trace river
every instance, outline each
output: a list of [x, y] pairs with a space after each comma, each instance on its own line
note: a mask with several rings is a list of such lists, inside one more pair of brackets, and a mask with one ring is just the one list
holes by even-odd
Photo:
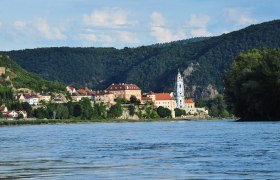
[[23, 178], [38, 179], [280, 179], [280, 122], [236, 122], [230, 121], [195, 121], [173, 122], [150, 122], [128, 123], [96, 123], [74, 124], [43, 125], [0, 127], [0, 178], [19, 179]]

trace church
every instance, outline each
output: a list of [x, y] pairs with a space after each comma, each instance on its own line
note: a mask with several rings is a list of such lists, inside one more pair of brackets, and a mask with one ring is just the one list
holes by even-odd
[[208, 115], [208, 110], [207, 110], [204, 108], [196, 108], [195, 105], [194, 101], [190, 99], [185, 99], [185, 87], [183, 78], [180, 73], [179, 69], [178, 68], [178, 73], [175, 81], [174, 94], [175, 100], [176, 98], [176, 108], [182, 109], [186, 111], [187, 114], [192, 115], [199, 114]]

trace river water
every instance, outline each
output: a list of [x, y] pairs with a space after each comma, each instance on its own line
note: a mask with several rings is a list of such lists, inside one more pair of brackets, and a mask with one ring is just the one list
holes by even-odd
[[43, 125], [0, 127], [0, 178], [58, 179], [280, 179], [280, 122], [254, 122], [214, 121], [185, 121], [179, 122], [99, 123], [56, 125]]

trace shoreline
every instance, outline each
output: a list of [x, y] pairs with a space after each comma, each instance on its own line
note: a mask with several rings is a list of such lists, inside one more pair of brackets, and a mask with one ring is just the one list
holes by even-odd
[[57, 124], [69, 124], [88, 123], [124, 123], [131, 122], [129, 123], [146, 122], [159, 122], [184, 121], [190, 121], [205, 120], [209, 121], [214, 120], [224, 120], [226, 119], [212, 118], [202, 119], [198, 119], [192, 118], [194, 119], [185, 118], [181, 118], [179, 119], [142, 119], [138, 120], [126, 119], [96, 119], [92, 120], [72, 119], [65, 119], [61, 120], [57, 119], [48, 119], [24, 120], [0, 120], [0, 127], [9, 126], [29, 125]]

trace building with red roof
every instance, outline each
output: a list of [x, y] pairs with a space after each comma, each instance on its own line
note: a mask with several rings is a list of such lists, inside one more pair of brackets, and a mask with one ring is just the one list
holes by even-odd
[[176, 108], [176, 100], [172, 95], [172, 93], [154, 93], [155, 100], [154, 101], [154, 105], [157, 107], [162, 106], [162, 107], [170, 109], [172, 113], [172, 117], [175, 117], [175, 113], [174, 109]]
[[123, 98], [129, 100], [131, 96], [135, 96], [138, 100], [141, 100], [141, 90], [137, 85], [133, 84], [119, 83], [121, 84], [111, 84], [106, 90], [113, 93], [114, 94], [114, 98]]

